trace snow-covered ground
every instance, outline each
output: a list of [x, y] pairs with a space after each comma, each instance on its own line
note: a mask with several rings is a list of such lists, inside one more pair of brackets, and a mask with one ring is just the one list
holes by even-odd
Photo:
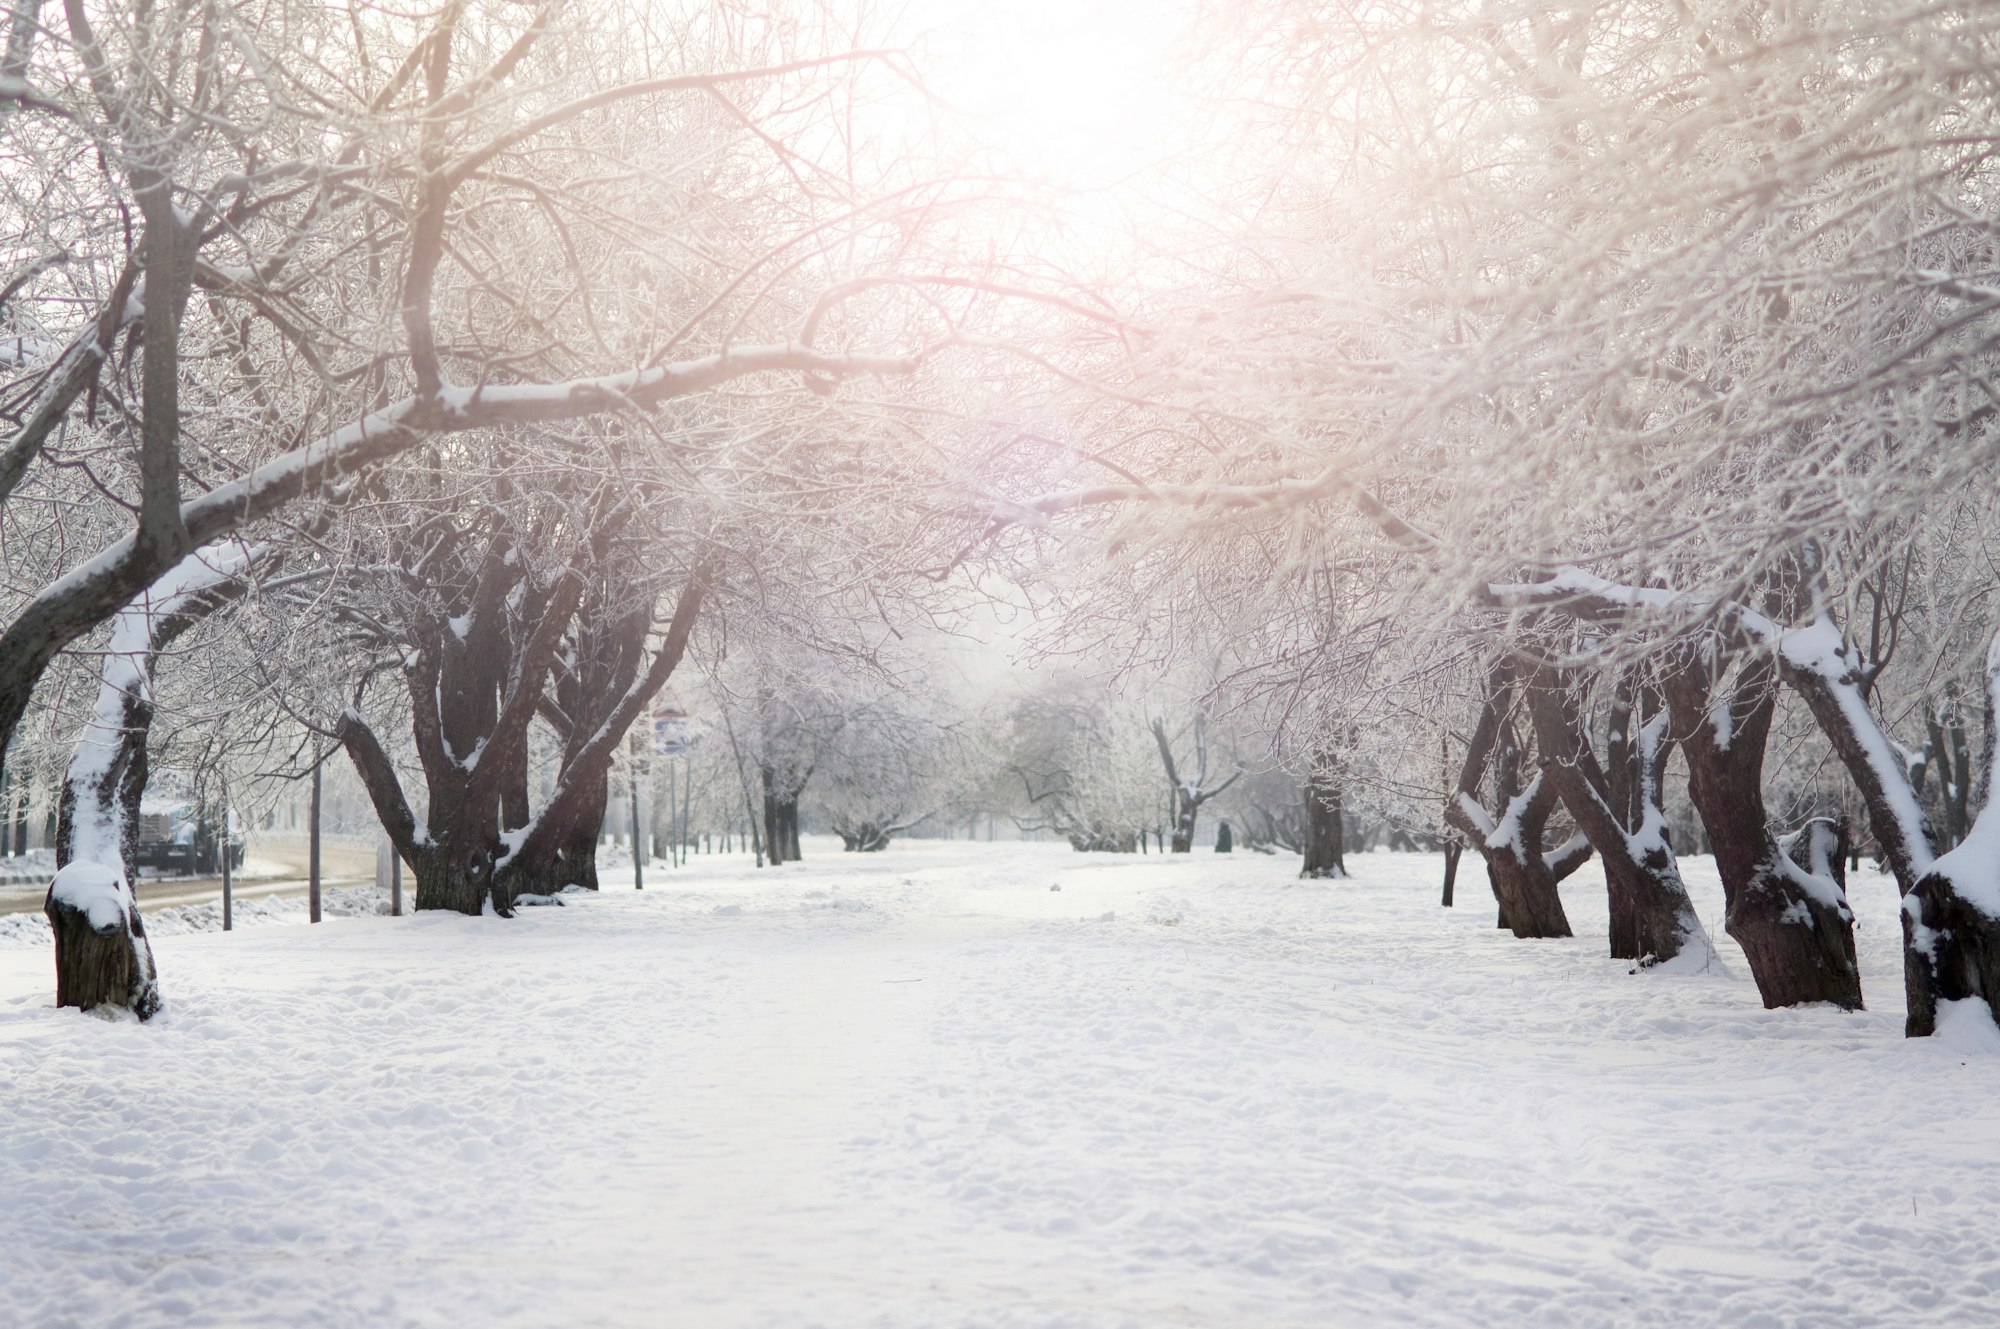
[[1564, 891], [1579, 940], [1529, 943], [1499, 933], [1476, 865], [1451, 912], [1436, 908], [1437, 858], [1362, 856], [1350, 883], [1296, 883], [1296, 858], [1084, 856], [1047, 844], [906, 843], [864, 858], [808, 841], [809, 863], [766, 872], [723, 858], [512, 921], [428, 916], [157, 936], [167, 1013], [148, 1028], [52, 1010], [49, 951], [24, 931], [0, 955], [0, 1324], [27, 1326], [1187, 1326], [1968, 1326], [2000, 1323], [2000, 1034], [1963, 1017], [1940, 1040], [1903, 1041], [1893, 886], [1868, 873], [1855, 886], [1870, 1012], [1763, 1011], [1720, 918], [1712, 869], [1688, 864], [1730, 975], [1634, 975], [1603, 956], [1600, 878], [1581, 872]]

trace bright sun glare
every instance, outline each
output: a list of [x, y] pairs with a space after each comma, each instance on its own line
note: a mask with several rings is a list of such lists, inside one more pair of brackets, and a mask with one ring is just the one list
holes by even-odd
[[1180, 116], [1171, 73], [1173, 44], [1184, 17], [1184, 5], [1140, 0], [1018, 0], [1004, 5], [975, 0], [917, 0], [909, 14], [911, 27], [923, 35], [924, 71], [938, 97], [973, 117], [983, 138], [1008, 159], [1007, 164], [1047, 183], [1082, 189], [1106, 186], [1154, 163], [1168, 151]]

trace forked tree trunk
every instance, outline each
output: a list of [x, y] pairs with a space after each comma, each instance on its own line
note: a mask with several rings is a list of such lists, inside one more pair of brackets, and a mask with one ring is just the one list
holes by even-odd
[[460, 611], [421, 623], [401, 672], [411, 711], [412, 734], [428, 795], [423, 834], [419, 834], [394, 765], [364, 718], [351, 706], [342, 716], [339, 733], [391, 841], [413, 871], [415, 909], [481, 914], [488, 902], [505, 917], [518, 890], [512, 879], [495, 881], [500, 855], [526, 836], [526, 770], [529, 727], [544, 696], [544, 684], [585, 588], [585, 577], [572, 566], [539, 583], [512, 537], [503, 531], [468, 553], [445, 606]]
[[[1863, 1007], [1853, 931], [1853, 915], [1839, 880], [1805, 868], [1785, 853], [1770, 829], [1762, 791], [1762, 765], [1776, 701], [1776, 667], [1767, 654], [1744, 661], [1726, 696], [1714, 696], [1713, 659], [1704, 652], [1678, 664], [1667, 676], [1667, 691], [1690, 774], [1689, 793], [1709, 838], [1725, 894], [1727, 931], [1742, 947], [1766, 1009], [1823, 1001], [1851, 1010]], [[1817, 832], [1805, 844], [1809, 857], [1818, 844]]]
[[891, 841], [892, 833], [887, 826], [871, 822], [863, 822], [836, 830], [842, 840], [844, 852], [880, 852], [886, 849]]
[[547, 837], [548, 848], [530, 858], [524, 856], [510, 864], [505, 876], [513, 895], [535, 894], [554, 895], [572, 886], [593, 891], [600, 889], [596, 863], [596, 853], [608, 807], [608, 776], [601, 776], [580, 796], [568, 824]]
[[[493, 870], [503, 895], [525, 893], [509, 884], [535, 869], [544, 884], [596, 886], [595, 849], [605, 818], [611, 766], [616, 751], [672, 675], [683, 655], [706, 593], [707, 568], [698, 565], [682, 589], [659, 650], [642, 674], [638, 668], [644, 632], [627, 642], [628, 656], [608, 674], [609, 682], [593, 695], [588, 676], [567, 675], [560, 690], [576, 702], [565, 713], [572, 724], [555, 788], [549, 800]], [[647, 614], [635, 614], [643, 629]], [[613, 636], [624, 632], [613, 624]]]
[[1173, 853], [1192, 852], [1199, 809], [1206, 802], [1226, 791], [1243, 774], [1240, 769], [1214, 788], [1206, 787], [1207, 771], [1206, 721], [1204, 716], [1197, 712], [1193, 726], [1196, 755], [1195, 769], [1191, 779], [1184, 779], [1177, 766], [1162, 718], [1155, 717], [1150, 724], [1166, 773], [1174, 814], [1170, 848]]
[[1640, 689], [1642, 704], [1627, 722], [1631, 738], [1630, 813], [1621, 814], [1628, 787], [1610, 779], [1592, 751], [1566, 673], [1546, 664], [1530, 664], [1527, 696], [1547, 776], [1582, 833], [1603, 860], [1612, 909], [1610, 955], [1651, 965], [1686, 958], [1702, 969], [1712, 968], [1716, 959], [1712, 945], [1693, 908], [1667, 836], [1659, 789], [1668, 746], [1666, 713], [1650, 689]]
[[1572, 840], [1551, 853], [1540, 850], [1547, 818], [1557, 801], [1552, 786], [1539, 772], [1526, 789], [1511, 799], [1501, 821], [1479, 841], [1498, 908], [1498, 926], [1512, 931], [1519, 938], [1554, 938], [1574, 935], [1560, 898], [1559, 883], [1590, 857], [1588, 844]]
[[[1510, 716], [1516, 699], [1512, 665], [1504, 661], [1489, 672], [1484, 700], [1460, 773], [1458, 790], [1446, 809], [1446, 819], [1481, 854], [1498, 910], [1496, 925], [1521, 938], [1554, 938], [1574, 935], [1560, 899], [1558, 883], [1589, 858], [1589, 847], [1573, 841], [1552, 854], [1542, 851], [1547, 819], [1556, 801], [1553, 786], [1539, 773], [1520, 788], [1521, 746]], [[1497, 819], [1489, 814], [1479, 795], [1490, 768], [1501, 811]]]
[[1310, 879], [1343, 879], [1348, 876], [1344, 863], [1344, 815], [1337, 757], [1332, 749], [1323, 749], [1313, 760], [1303, 792], [1306, 842], [1300, 877]]

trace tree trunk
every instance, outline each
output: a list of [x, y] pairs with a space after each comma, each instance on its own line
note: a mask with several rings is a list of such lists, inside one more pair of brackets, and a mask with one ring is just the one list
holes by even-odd
[[1456, 875], [1464, 844], [1455, 838], [1447, 842], [1444, 852], [1445, 860], [1441, 905], [1448, 908], [1454, 906], [1454, 892]]
[[416, 854], [411, 866], [415, 882], [415, 906], [417, 910], [447, 910], [469, 915], [482, 914], [492, 882], [491, 857], [479, 847], [456, 853], [438, 849]]
[[1940, 1001], [1981, 1000], [1995, 1023], [2000, 1023], [2000, 875], [2000, 778], [2000, 734], [1994, 718], [2000, 711], [2000, 635], [1996, 635], [1986, 658], [1987, 786], [1983, 805], [1960, 845], [1931, 862], [1903, 899], [1906, 992], [1908, 997], [1907, 1036], [1935, 1034]]
[[765, 788], [764, 807], [765, 848], [768, 861], [773, 865], [801, 860], [798, 836], [798, 793], [788, 794], [774, 787], [775, 772], [767, 768], [764, 773]]
[[1583, 834], [1603, 860], [1611, 905], [1610, 952], [1614, 958], [1638, 960], [1642, 964], [1663, 963], [1687, 955], [1705, 969], [1714, 963], [1714, 950], [1694, 911], [1665, 832], [1657, 785], [1665, 763], [1668, 742], [1665, 708], [1657, 705], [1635, 716], [1632, 801], [1637, 811], [1621, 817], [1617, 805], [1625, 801], [1625, 788], [1609, 779], [1590, 747], [1565, 672], [1546, 665], [1533, 665], [1527, 694], [1546, 775]]
[[210, 549], [182, 560], [115, 616], [92, 713], [72, 755], [59, 794], [54, 838], [58, 871], [45, 900], [45, 911], [55, 932], [58, 1005], [92, 1007], [107, 1005], [132, 1010], [144, 1020], [160, 1008], [157, 969], [130, 884], [137, 840], [140, 805], [149, 775], [148, 742], [154, 713], [152, 682], [158, 654], [233, 593], [229, 586], [253, 556], [246, 550], [220, 552]]
[[843, 852], [881, 852], [887, 848], [897, 828], [893, 823], [879, 823], [871, 821], [864, 822], [835, 829], [843, 843]]
[[[1561, 879], [1588, 857], [1571, 852], [1559, 858], [1539, 852], [1539, 827], [1533, 837], [1486, 845], [1485, 859], [1490, 885], [1498, 905], [1498, 925], [1512, 931], [1517, 938], [1560, 938], [1574, 935], [1562, 904], [1558, 887]], [[1546, 808], [1554, 803], [1553, 795], [1542, 795], [1540, 780], [1521, 796], [1528, 807]]]
[[1207, 786], [1206, 718], [1198, 712], [1193, 725], [1196, 759], [1193, 779], [1183, 779], [1175, 761], [1162, 718], [1155, 717], [1150, 724], [1166, 774], [1174, 820], [1171, 847], [1173, 853], [1192, 852], [1199, 806], [1232, 786], [1242, 774], [1241, 767], [1227, 779], [1212, 788]]
[[503, 874], [506, 895], [510, 899], [526, 894], [553, 895], [572, 886], [594, 891], [600, 889], [596, 860], [596, 847], [602, 835], [608, 804], [608, 776], [601, 776], [595, 783], [595, 794], [587, 793], [576, 803], [576, 811], [565, 828], [557, 828], [549, 840], [549, 849], [531, 859], [525, 856], [512, 860]]
[[1310, 879], [1343, 879], [1348, 876], [1344, 863], [1344, 818], [1341, 783], [1334, 753], [1330, 749], [1321, 751], [1313, 761], [1304, 789], [1306, 843], [1300, 877]]
[[43, 906], [55, 937], [58, 1006], [85, 1009], [129, 1009], [142, 1020], [150, 1019], [161, 1007], [156, 970], [148, 938], [127, 880], [106, 864], [80, 860], [57, 871]]
[[1171, 852], [1177, 854], [1189, 853], [1192, 849], [1198, 813], [1199, 803], [1183, 789], [1175, 792], [1175, 818], [1171, 841]]
[[1823, 1001], [1851, 1010], [1863, 1007], [1851, 912], [1839, 881], [1804, 869], [1784, 852], [1770, 830], [1762, 790], [1762, 767], [1776, 700], [1776, 668], [1767, 655], [1745, 660], [1726, 697], [1715, 697], [1713, 658], [1698, 655], [1675, 666], [1667, 677], [1669, 699], [1689, 770], [1689, 792], [1711, 845], [1726, 898], [1726, 930], [1742, 947], [1766, 1009]]
[[[1556, 801], [1554, 787], [1539, 773], [1520, 788], [1521, 743], [1510, 714], [1517, 702], [1512, 666], [1503, 661], [1490, 672], [1481, 712], [1468, 745], [1456, 795], [1446, 807], [1446, 819], [1481, 853], [1498, 909], [1496, 927], [1511, 930], [1519, 939], [1572, 937], [1558, 889], [1559, 882], [1588, 858], [1588, 851], [1568, 844], [1552, 856], [1541, 849], [1547, 818]], [[1490, 764], [1502, 812], [1496, 822], [1478, 797]]]

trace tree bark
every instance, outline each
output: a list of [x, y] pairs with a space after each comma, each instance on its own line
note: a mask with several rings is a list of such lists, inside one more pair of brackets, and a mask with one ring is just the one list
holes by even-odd
[[1304, 789], [1306, 843], [1300, 877], [1310, 879], [1345, 879], [1348, 875], [1344, 862], [1344, 814], [1336, 751], [1329, 747], [1321, 749], [1312, 762]]
[[141, 802], [149, 774], [148, 744], [154, 715], [152, 683], [159, 654], [204, 616], [242, 591], [241, 575], [255, 556], [246, 550], [220, 551], [208, 549], [184, 559], [116, 615], [101, 671], [100, 687], [91, 715], [73, 753], [58, 796], [55, 843], [59, 873], [73, 864], [94, 864], [115, 879], [120, 907], [97, 919], [102, 929], [92, 930], [89, 919], [68, 904], [52, 882], [44, 909], [57, 933], [56, 958], [59, 1005], [116, 1005], [148, 1018], [160, 1008], [157, 970], [131, 888]]
[[1172, 853], [1184, 854], [1192, 851], [1200, 803], [1183, 789], [1176, 789], [1175, 815], [1170, 848]]
[[[1504, 661], [1490, 671], [1480, 713], [1462, 765], [1457, 792], [1446, 808], [1446, 819], [1482, 855], [1498, 910], [1497, 925], [1522, 938], [1572, 937], [1557, 884], [1588, 858], [1588, 851], [1569, 844], [1552, 856], [1542, 850], [1547, 818], [1556, 801], [1553, 786], [1538, 773], [1524, 789], [1518, 786], [1522, 752], [1510, 714], [1517, 701], [1513, 667]], [[1479, 796], [1490, 767], [1501, 813], [1497, 820], [1488, 813]]]
[[117, 881], [121, 900], [115, 918], [102, 920], [103, 926], [94, 926], [90, 915], [63, 898], [53, 883], [45, 900], [44, 911], [54, 933], [58, 1006], [90, 1010], [104, 1008], [130, 1010], [142, 1021], [156, 1015], [161, 1006], [156, 967], [142, 920], [125, 879]]
[[1903, 899], [1907, 1006], [1906, 1035], [1927, 1036], [1936, 1033], [1940, 1002], [1981, 1000], [1995, 1022], [2000, 1022], [2000, 789], [1993, 773], [2000, 769], [2000, 727], [1993, 721], [2000, 712], [2000, 634], [1996, 634], [1986, 657], [1984, 684], [1987, 740], [1985, 801], [1962, 843], [1929, 864]]
[[799, 791], [783, 787], [772, 769], [768, 767], [763, 769], [764, 791], [763, 817], [766, 855], [769, 862], [774, 865], [801, 860], [798, 826], [798, 809]]
[[507, 876], [513, 895], [554, 895], [571, 886], [593, 891], [601, 889], [596, 862], [596, 847], [602, 835], [608, 807], [609, 775], [599, 777], [593, 794], [587, 793], [578, 799], [566, 826], [558, 829], [548, 839], [549, 848], [531, 860], [524, 858], [510, 866]]
[[1708, 836], [1726, 897], [1726, 929], [1742, 947], [1766, 1009], [1825, 1001], [1846, 1009], [1860, 1009], [1863, 1003], [1853, 932], [1853, 915], [1839, 880], [1804, 869], [1784, 852], [1770, 829], [1762, 791], [1763, 760], [1776, 703], [1776, 666], [1767, 654], [1744, 660], [1726, 696], [1714, 696], [1712, 653], [1690, 651], [1666, 675], [1668, 697], [1688, 767], [1690, 796]]
[[1590, 748], [1566, 672], [1544, 663], [1528, 664], [1526, 694], [1547, 776], [1578, 827], [1603, 860], [1613, 908], [1610, 935], [1610, 955], [1648, 965], [1690, 956], [1705, 968], [1714, 963], [1714, 950], [1694, 911], [1665, 832], [1665, 819], [1659, 803], [1659, 776], [1664, 767], [1667, 743], [1666, 715], [1648, 689], [1634, 728], [1637, 736], [1633, 801], [1637, 809], [1628, 824], [1615, 805], [1624, 791], [1610, 780]]
[[1178, 769], [1165, 730], [1163, 718], [1154, 718], [1150, 724], [1164, 765], [1172, 801], [1174, 819], [1170, 847], [1172, 853], [1188, 853], [1192, 851], [1199, 809], [1206, 802], [1219, 795], [1236, 782], [1242, 773], [1240, 769], [1214, 788], [1206, 788], [1208, 760], [1205, 717], [1197, 712], [1194, 723], [1196, 765], [1192, 779], [1183, 779]]

